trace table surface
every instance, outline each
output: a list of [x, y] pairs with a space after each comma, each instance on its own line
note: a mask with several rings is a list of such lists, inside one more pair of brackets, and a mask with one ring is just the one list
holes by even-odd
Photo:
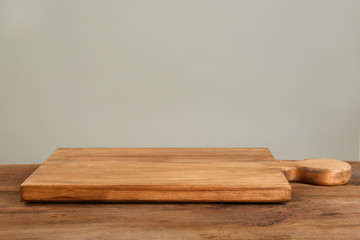
[[255, 204], [237, 203], [102, 203], [27, 203], [20, 201], [19, 185], [40, 165], [35, 164], [23, 165], [0, 165], [0, 239], [94, 239], [278, 239], [360, 239], [360, 162], [349, 162], [352, 166], [352, 179], [348, 185], [334, 187], [316, 186], [292, 182], [293, 192], [291, 201], [284, 203]]

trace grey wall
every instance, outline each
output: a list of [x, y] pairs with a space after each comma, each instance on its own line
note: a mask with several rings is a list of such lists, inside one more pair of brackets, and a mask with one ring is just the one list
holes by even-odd
[[356, 161], [359, 157], [360, 95], [360, 1], [299, 0], [229, 1], [194, 0], [90, 1], [27, 1], [1, 0], [0, 8], [0, 163], [41, 163], [58, 147], [187, 147], [268, 146], [278, 159], [300, 159], [314, 157], [325, 157]]

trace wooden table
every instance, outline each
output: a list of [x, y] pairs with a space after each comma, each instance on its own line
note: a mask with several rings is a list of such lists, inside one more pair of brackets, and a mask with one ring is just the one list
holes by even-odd
[[159, 204], [149, 203], [50, 203], [32, 204], [20, 202], [19, 185], [40, 165], [0, 165], [0, 239], [94, 239], [262, 239], [302, 239], [306, 238], [317, 239], [360, 239], [360, 162], [349, 162], [353, 168], [352, 179], [350, 183], [344, 186], [334, 187], [315, 186], [292, 182], [293, 192], [293, 197], [291, 201], [286, 203], [260, 204], [240, 204], [218, 203], [205, 204], [199, 203], [163, 203]]

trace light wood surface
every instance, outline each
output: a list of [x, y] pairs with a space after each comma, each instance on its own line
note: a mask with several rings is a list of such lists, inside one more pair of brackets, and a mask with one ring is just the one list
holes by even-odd
[[149, 201], [168, 202], [172, 201], [181, 202], [283, 202], [291, 199], [291, 187], [287, 180], [307, 182], [314, 184], [327, 185], [342, 185], [350, 180], [350, 165], [344, 162], [328, 159], [312, 159], [291, 163], [275, 160], [268, 148], [178, 148], [94, 149], [59, 149], [21, 185], [21, 197], [25, 201]]
[[329, 187], [296, 183], [291, 183], [293, 194], [291, 201], [283, 203], [167, 203], [28, 203], [20, 201], [20, 184], [40, 165], [0, 165], [0, 239], [35, 239], [39, 240], [50, 239], [62, 240], [99, 239], [113, 240], [120, 239], [124, 240], [141, 239], [171, 239], [175, 240], [188, 239], [196, 240], [239, 239], [271, 239], [275, 240], [296, 239], [360, 239], [360, 162], [351, 162], [352, 168], [352, 179], [347, 185]]

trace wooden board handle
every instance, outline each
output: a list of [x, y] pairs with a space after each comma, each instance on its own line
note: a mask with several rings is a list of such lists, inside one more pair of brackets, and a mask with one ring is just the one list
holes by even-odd
[[342, 185], [348, 183], [351, 177], [351, 165], [345, 162], [333, 159], [305, 159], [307, 160], [295, 161], [293, 162], [281, 161], [284, 165], [282, 169], [285, 175], [289, 181], [293, 181], [319, 185], [331, 186]]

